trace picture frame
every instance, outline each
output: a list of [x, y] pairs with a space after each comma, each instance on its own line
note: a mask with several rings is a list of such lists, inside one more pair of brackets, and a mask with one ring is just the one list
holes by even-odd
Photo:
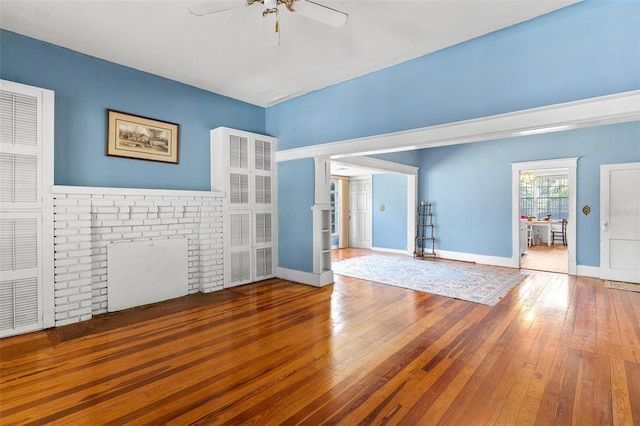
[[107, 156], [113, 156], [178, 164], [179, 140], [179, 124], [167, 122], [108, 109], [107, 114]]

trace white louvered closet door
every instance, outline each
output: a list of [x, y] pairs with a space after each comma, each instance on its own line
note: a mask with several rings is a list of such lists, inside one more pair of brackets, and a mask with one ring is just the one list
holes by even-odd
[[43, 274], [42, 229], [43, 215], [43, 176], [42, 123], [42, 101], [41, 97], [9, 90], [13, 87], [4, 82], [0, 91], [0, 307], [0, 337], [17, 334], [43, 328], [43, 301], [42, 296]]
[[255, 264], [255, 274], [257, 280], [273, 276], [274, 272], [273, 267], [273, 255], [272, 244], [273, 246], [272, 231], [273, 225], [271, 212], [255, 212]]
[[224, 287], [230, 287], [257, 281], [275, 276], [277, 264], [277, 181], [275, 155], [277, 139], [271, 137], [228, 128], [221, 127], [211, 131], [211, 190], [221, 190], [228, 194], [223, 203], [224, 239]]
[[230, 280], [229, 284], [233, 286], [251, 282], [251, 225], [250, 223], [251, 215], [250, 211], [234, 211], [229, 216], [231, 241], [230, 246]]

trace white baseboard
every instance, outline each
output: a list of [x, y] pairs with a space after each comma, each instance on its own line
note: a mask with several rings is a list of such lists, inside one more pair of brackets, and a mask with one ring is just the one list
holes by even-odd
[[378, 247], [372, 247], [371, 249], [372, 251], [376, 251], [392, 253], [407, 255], [413, 255], [413, 252], [412, 252], [408, 250], [403, 250], [386, 248]]
[[513, 268], [511, 257], [502, 257], [481, 255], [468, 253], [456, 252], [440, 250], [436, 250], [436, 257], [450, 260], [454, 260], [472, 262], [480, 264], [504, 267]]
[[325, 271], [320, 274], [311, 273], [302, 271], [279, 267], [276, 267], [276, 276], [279, 278], [317, 287], [322, 287], [334, 283], [333, 275], [333, 271]]
[[577, 265], [576, 268], [576, 275], [581, 276], [596, 278], [600, 278], [600, 269], [601, 268], [597, 267], [582, 265]]

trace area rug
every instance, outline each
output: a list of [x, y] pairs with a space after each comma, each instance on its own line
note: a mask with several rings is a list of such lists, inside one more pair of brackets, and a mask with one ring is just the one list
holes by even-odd
[[334, 273], [371, 281], [468, 301], [488, 305], [494, 305], [513, 287], [524, 280], [526, 276], [511, 272], [488, 268], [459, 265], [434, 261], [420, 260], [408, 257], [374, 254], [342, 260], [333, 264]]
[[640, 292], [640, 284], [624, 282], [621, 282], [605, 280], [604, 285], [605, 288], [615, 289], [636, 292]]

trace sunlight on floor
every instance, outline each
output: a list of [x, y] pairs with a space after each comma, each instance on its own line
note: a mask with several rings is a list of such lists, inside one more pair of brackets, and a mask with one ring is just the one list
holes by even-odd
[[521, 268], [561, 273], [568, 273], [568, 252], [567, 247], [560, 244], [553, 244], [552, 246], [542, 245], [532, 246], [521, 256]]

